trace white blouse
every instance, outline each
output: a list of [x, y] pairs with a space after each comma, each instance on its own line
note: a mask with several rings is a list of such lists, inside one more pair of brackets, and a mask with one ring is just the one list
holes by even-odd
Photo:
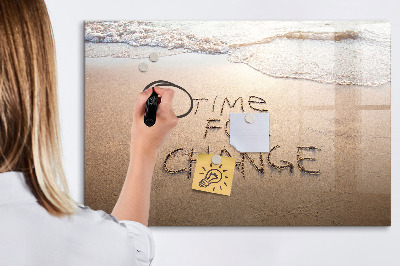
[[141, 265], [150, 265], [154, 255], [154, 242], [152, 234], [149, 228], [138, 222], [125, 220], [120, 221], [115, 217], [100, 210], [95, 211], [86, 206], [79, 206], [77, 212], [69, 218], [65, 217], [59, 218], [51, 215], [39, 204], [27, 185], [21, 172], [0, 173], [0, 265]]

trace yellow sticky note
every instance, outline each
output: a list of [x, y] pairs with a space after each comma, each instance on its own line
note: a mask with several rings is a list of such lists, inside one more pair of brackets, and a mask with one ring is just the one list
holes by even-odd
[[214, 164], [212, 161], [213, 154], [199, 153], [197, 158], [194, 176], [192, 185], [192, 189], [219, 194], [230, 196], [231, 192], [232, 185], [235, 165], [235, 158], [229, 157], [221, 156], [221, 164]]

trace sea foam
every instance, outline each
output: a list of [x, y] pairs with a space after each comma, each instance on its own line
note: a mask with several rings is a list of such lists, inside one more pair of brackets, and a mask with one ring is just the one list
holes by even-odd
[[[143, 58], [148, 56], [149, 52], [155, 51], [161, 56], [165, 56], [188, 52], [214, 54], [227, 54], [229, 62], [244, 63], [265, 74], [276, 77], [306, 79], [327, 83], [377, 86], [390, 82], [391, 58], [391, 34], [390, 23], [369, 21], [336, 21], [332, 22], [314, 21], [192, 21], [86, 21], [85, 25], [86, 57], [108, 56], [134, 58]], [[101, 46], [90, 43], [103, 43]]]

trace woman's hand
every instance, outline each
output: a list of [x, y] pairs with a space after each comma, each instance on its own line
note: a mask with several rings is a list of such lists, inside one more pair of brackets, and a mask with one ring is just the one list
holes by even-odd
[[146, 102], [149, 97], [152, 93], [152, 89], [149, 88], [139, 94], [134, 110], [133, 117], [133, 121], [131, 131], [131, 154], [133, 148], [138, 148], [142, 151], [157, 152], [167, 138], [173, 128], [177, 125], [178, 119], [172, 110], [172, 106], [174, 94], [174, 90], [170, 89], [165, 89], [157, 87], [154, 87], [155, 92], [161, 97], [161, 101], [158, 106], [156, 116], [156, 123], [151, 127], [149, 127], [144, 124], [144, 117]]
[[149, 217], [151, 182], [158, 151], [170, 132], [177, 124], [178, 119], [172, 109], [172, 104], [174, 93], [173, 89], [162, 89], [155, 86], [155, 92], [162, 97], [157, 109], [156, 118], [156, 123], [151, 127], [144, 125], [144, 116], [146, 101], [152, 92], [151, 88], [139, 94], [134, 110], [133, 117], [133, 122], [131, 132], [131, 156], [126, 178], [117, 202], [111, 214], [121, 220], [130, 220], [139, 222], [147, 226]]

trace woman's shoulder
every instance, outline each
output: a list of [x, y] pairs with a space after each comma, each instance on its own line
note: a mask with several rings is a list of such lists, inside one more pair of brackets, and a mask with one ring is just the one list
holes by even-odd
[[77, 209], [74, 215], [79, 218], [84, 219], [86, 220], [84, 221], [96, 222], [103, 223], [101, 222], [111, 221], [115, 223], [119, 224], [119, 220], [114, 216], [105, 212], [106, 211], [100, 210], [94, 210], [88, 206], [81, 204], [75, 204], [77, 205]]
[[120, 238], [125, 239], [136, 254], [136, 259], [144, 265], [149, 265], [153, 260], [155, 249], [154, 239], [151, 230], [146, 226], [136, 221], [120, 220], [111, 214], [109, 214], [102, 210], [94, 210], [88, 206], [77, 204], [78, 208], [74, 216], [75, 222], [82, 228], [88, 227], [88, 230], [99, 231], [98, 234], [103, 235], [108, 235], [111, 239]]
[[[40, 255], [44, 250], [53, 256], [46, 258], [46, 265], [57, 265], [56, 261], [63, 261], [63, 265], [150, 265], [154, 255], [154, 244], [150, 229], [143, 225], [133, 221], [120, 221], [115, 217], [101, 210], [93, 210], [87, 206], [79, 206], [74, 214], [70, 216], [58, 217], [51, 215], [36, 201], [22, 201], [8, 204], [0, 205], [0, 228], [1, 242], [8, 244], [0, 247], [0, 261], [21, 262], [15, 264], [38, 264], [44, 258]], [[29, 247], [31, 252], [22, 254], [15, 248], [22, 244]]]

